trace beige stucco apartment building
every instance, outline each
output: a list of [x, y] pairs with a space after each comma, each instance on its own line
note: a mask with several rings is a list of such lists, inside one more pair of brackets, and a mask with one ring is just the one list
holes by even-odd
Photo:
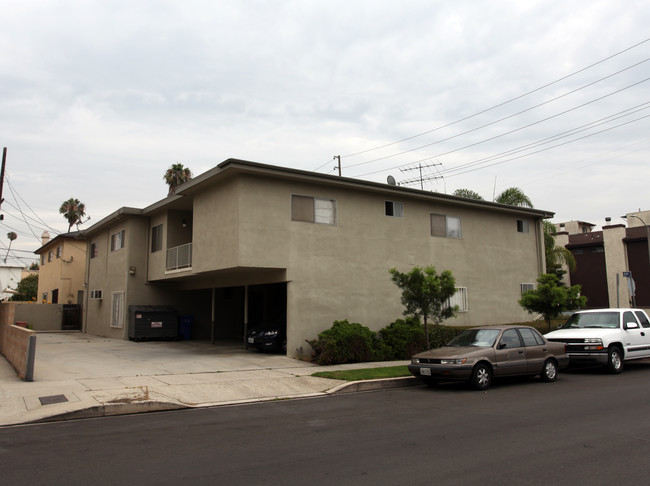
[[243, 340], [247, 327], [266, 322], [286, 322], [288, 356], [307, 355], [311, 352], [306, 341], [331, 326], [334, 320], [348, 319], [378, 330], [403, 315], [399, 289], [391, 282], [389, 268], [406, 272], [414, 266], [434, 265], [438, 271], [452, 270], [458, 290], [453, 300], [462, 310], [448, 324], [477, 325], [523, 321], [530, 317], [518, 304], [522, 289], [531, 287], [545, 269], [541, 221], [552, 216], [550, 212], [473, 200], [396, 186], [230, 159], [177, 188], [176, 193], [144, 209], [122, 208], [83, 232], [88, 242], [87, 278], [88, 300], [85, 310], [85, 332], [124, 339], [129, 337], [130, 306], [168, 305], [182, 315], [192, 316], [192, 338]]
[[46, 231], [42, 236], [42, 246], [34, 252], [40, 256], [37, 301], [42, 303], [61, 304], [82, 304], [84, 296], [84, 280], [86, 256], [86, 243], [80, 231], [61, 234], [52, 239]]

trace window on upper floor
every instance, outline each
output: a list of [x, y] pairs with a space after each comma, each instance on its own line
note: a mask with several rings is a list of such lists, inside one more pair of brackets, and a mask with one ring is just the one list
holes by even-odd
[[291, 217], [293, 221], [299, 221], [335, 225], [336, 223], [336, 200], [310, 196], [292, 195], [291, 200]]
[[56, 258], [61, 258], [62, 254], [62, 247], [60, 244], [56, 249]]
[[90, 259], [96, 258], [98, 255], [98, 247], [96, 243], [94, 242], [92, 242], [90, 246]]
[[389, 216], [398, 217], [403, 217], [403, 203], [399, 202], [389, 201], [385, 201], [385, 215]]
[[517, 220], [517, 232], [524, 233], [529, 233], [529, 225], [528, 221], [522, 220]]
[[151, 253], [156, 252], [162, 250], [163, 246], [163, 224], [152, 227], [151, 248]]
[[461, 224], [461, 219], [458, 217], [450, 216], [439, 214], [430, 214], [431, 226], [431, 235], [437, 237], [460, 238], [462, 237]]
[[52, 262], [53, 258], [53, 253], [54, 252], [50, 251], [48, 253], [48, 260], [46, 261], [51, 262]]
[[111, 235], [111, 251], [116, 251], [120, 249], [124, 248], [124, 244], [125, 230], [122, 230], [118, 232]]
[[42, 267], [45, 263], [45, 254], [41, 254], [40, 257], [40, 263]]

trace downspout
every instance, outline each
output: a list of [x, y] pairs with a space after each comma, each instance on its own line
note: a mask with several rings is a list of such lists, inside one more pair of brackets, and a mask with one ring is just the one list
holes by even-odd
[[216, 301], [216, 290], [213, 286], [212, 290], [211, 309], [211, 343], [215, 345], [215, 321], [216, 307], [215, 309]]

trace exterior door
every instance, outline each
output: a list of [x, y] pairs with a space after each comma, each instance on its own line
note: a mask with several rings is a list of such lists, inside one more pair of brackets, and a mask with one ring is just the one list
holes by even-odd
[[639, 327], [637, 328], [624, 330], [624, 331], [626, 338], [624, 344], [626, 351], [626, 358], [635, 358], [639, 357], [650, 356], [650, 329], [643, 327], [632, 311], [626, 311], [623, 315], [623, 321], [620, 325], [625, 329], [625, 324], [632, 322], [636, 323]]
[[526, 350], [523, 345], [517, 330], [513, 328], [505, 330], [502, 335], [497, 346], [496, 353], [496, 357], [495, 376], [507, 374], [523, 374], [527, 372], [526, 365]]

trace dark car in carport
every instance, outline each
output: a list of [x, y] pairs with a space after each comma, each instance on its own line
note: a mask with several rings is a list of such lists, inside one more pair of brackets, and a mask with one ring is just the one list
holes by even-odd
[[246, 339], [247, 347], [252, 347], [260, 350], [272, 352], [286, 352], [286, 346], [287, 342], [286, 337], [286, 324], [261, 324], [253, 327], [249, 329]]

